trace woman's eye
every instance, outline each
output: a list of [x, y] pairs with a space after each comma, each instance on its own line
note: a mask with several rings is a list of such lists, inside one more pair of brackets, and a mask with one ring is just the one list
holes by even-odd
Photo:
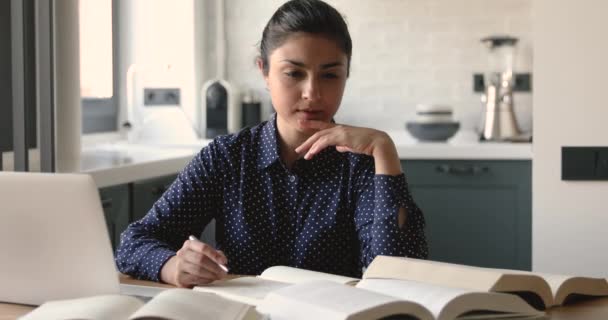
[[327, 79], [337, 79], [339, 76], [337, 74], [331, 73], [326, 73], [328, 74], [324, 74], [323, 77]]
[[292, 78], [299, 78], [303, 76], [302, 72], [298, 71], [288, 71], [290, 72], [285, 72], [285, 75]]

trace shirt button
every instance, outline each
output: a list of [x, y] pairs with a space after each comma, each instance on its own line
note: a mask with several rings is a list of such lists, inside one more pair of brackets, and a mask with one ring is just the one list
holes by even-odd
[[291, 175], [289, 178], [291, 182], [294, 182], [296, 179], [295, 175]]

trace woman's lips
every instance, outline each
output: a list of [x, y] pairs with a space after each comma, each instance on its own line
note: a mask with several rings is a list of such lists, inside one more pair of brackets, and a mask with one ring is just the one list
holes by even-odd
[[307, 110], [298, 110], [297, 113], [302, 119], [307, 120], [321, 120], [322, 118], [323, 113], [321, 111]]

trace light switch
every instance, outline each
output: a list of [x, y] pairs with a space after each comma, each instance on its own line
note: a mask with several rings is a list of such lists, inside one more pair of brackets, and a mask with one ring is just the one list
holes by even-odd
[[608, 180], [608, 147], [562, 147], [562, 180]]

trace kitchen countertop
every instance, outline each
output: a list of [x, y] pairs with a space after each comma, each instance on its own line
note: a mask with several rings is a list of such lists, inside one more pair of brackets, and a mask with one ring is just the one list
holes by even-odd
[[[151, 178], [178, 173], [200, 150], [212, 140], [201, 140], [187, 145], [169, 145], [131, 144], [124, 141], [118, 141], [84, 146], [81, 157], [81, 172], [91, 174], [99, 188]], [[472, 132], [461, 131], [447, 142], [418, 142], [405, 131], [388, 132], [395, 143], [400, 158], [406, 160], [430, 159], [459, 160], [532, 160], [532, 143], [507, 143], [479, 142], [476, 135]]]
[[454, 160], [532, 160], [532, 143], [515, 143], [481, 142], [478, 139], [478, 135], [471, 131], [461, 131], [446, 142], [419, 142], [406, 131], [388, 131], [389, 136], [392, 138], [396, 146], [400, 159], [409, 160], [435, 159]]
[[123, 142], [117, 142], [83, 148], [81, 155], [81, 172], [91, 174], [98, 187], [104, 187], [178, 173], [201, 148], [175, 147], [144, 145], [136, 145]]

